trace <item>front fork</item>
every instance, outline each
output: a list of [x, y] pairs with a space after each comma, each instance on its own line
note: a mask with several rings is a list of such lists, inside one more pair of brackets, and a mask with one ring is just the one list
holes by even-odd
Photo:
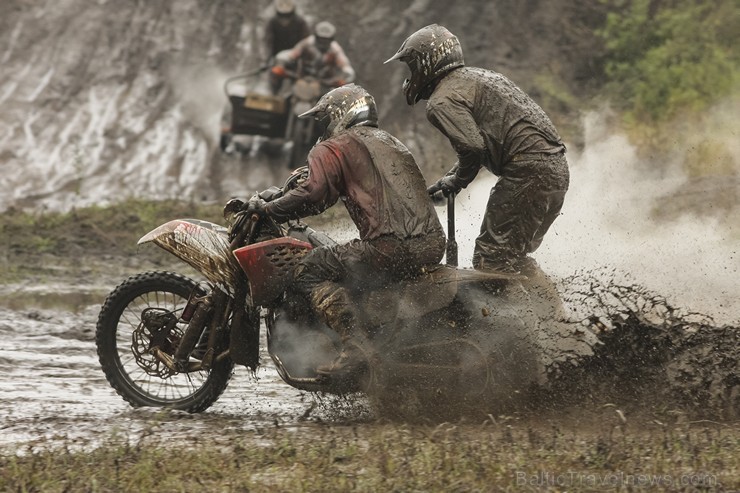
[[[177, 347], [172, 357], [158, 347], [152, 348], [151, 353], [170, 370], [177, 373], [197, 371], [210, 369], [215, 358], [221, 360], [221, 355], [215, 356], [218, 329], [222, 326], [229, 309], [229, 300], [227, 294], [218, 289], [214, 289], [204, 296], [197, 296], [197, 289], [191, 295], [181, 317], [183, 321], [189, 322]], [[206, 349], [199, 361], [190, 361], [191, 356], [207, 327], [208, 338]]]

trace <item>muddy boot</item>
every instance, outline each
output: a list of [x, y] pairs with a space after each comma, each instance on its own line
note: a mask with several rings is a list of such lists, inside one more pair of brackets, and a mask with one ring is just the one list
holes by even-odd
[[513, 260], [506, 258], [502, 258], [495, 261], [487, 258], [477, 257], [473, 262], [473, 268], [478, 271], [494, 274], [499, 274], [516, 276], [521, 274], [521, 270], [515, 267], [515, 263]]
[[368, 370], [368, 363], [366, 355], [359, 345], [348, 339], [343, 342], [343, 348], [338, 357], [330, 364], [318, 366], [315, 371], [320, 375], [329, 376], [335, 378], [348, 378], [358, 376]]
[[527, 278], [522, 284], [525, 289], [529, 292], [532, 298], [532, 308], [541, 320], [566, 320], [566, 311], [560, 294], [554, 281], [541, 269], [536, 261], [530, 257], [524, 257], [518, 262], [517, 267]]
[[326, 281], [319, 284], [311, 293], [310, 298], [311, 306], [315, 313], [333, 330], [343, 337], [351, 331], [358, 322], [358, 315], [355, 313], [353, 300], [351, 300], [348, 292], [344, 287], [334, 282]]
[[[318, 366], [316, 372], [323, 375], [340, 376], [349, 376], [367, 369], [367, 356], [360, 346], [360, 340], [367, 341], [361, 330], [360, 317], [346, 289], [333, 282], [323, 282], [311, 293], [311, 303], [314, 310], [322, 317], [329, 327], [340, 335], [343, 347], [338, 357], [331, 364]], [[356, 333], [356, 337], [351, 336]]]
[[512, 281], [519, 281], [523, 277], [519, 271], [515, 269], [512, 262], [508, 260], [502, 259], [498, 261], [493, 261], [489, 259], [478, 256], [473, 259], [473, 267], [476, 271], [495, 276], [501, 276], [501, 279], [493, 279], [483, 282], [482, 285], [491, 293], [495, 295], [499, 295], [511, 285]]

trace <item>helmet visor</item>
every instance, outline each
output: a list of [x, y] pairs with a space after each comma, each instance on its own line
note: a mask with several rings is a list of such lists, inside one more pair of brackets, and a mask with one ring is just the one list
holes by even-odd
[[316, 36], [315, 43], [316, 48], [322, 53], [326, 53], [330, 48], [333, 40], [330, 38]]

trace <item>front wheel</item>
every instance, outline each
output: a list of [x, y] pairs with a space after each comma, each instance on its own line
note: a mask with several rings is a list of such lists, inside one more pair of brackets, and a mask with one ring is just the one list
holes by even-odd
[[294, 123], [293, 131], [291, 151], [288, 162], [288, 168], [292, 170], [305, 165], [307, 156], [313, 144], [309, 132], [313, 126], [306, 122], [298, 120]]
[[233, 137], [231, 133], [225, 132], [220, 133], [219, 146], [220, 150], [224, 153], [228, 153], [229, 147], [232, 143], [232, 139]]
[[152, 313], [174, 318], [178, 323], [155, 344], [169, 353], [175, 350], [186, 327], [186, 322], [180, 320], [180, 315], [191, 293], [198, 285], [195, 281], [172, 272], [148, 272], [129, 277], [107, 297], [100, 312], [96, 328], [96, 344], [100, 363], [107, 379], [116, 392], [134, 407], [144, 406], [173, 408], [195, 413], [205, 410], [215, 402], [225, 389], [232, 374], [234, 363], [228, 358], [215, 362], [209, 370], [194, 371], [178, 373], [170, 371], [150, 351], [154, 337], [144, 320]]

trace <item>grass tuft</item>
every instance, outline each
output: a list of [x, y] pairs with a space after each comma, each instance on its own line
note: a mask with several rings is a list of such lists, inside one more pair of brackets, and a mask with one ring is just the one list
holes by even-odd
[[332, 426], [248, 432], [230, 440], [201, 438], [194, 446], [147, 438], [146, 443], [120, 444], [114, 436], [105, 445], [88, 452], [73, 452], [69, 448], [40, 450], [24, 455], [0, 456], [0, 491], [252, 491], [508, 491], [512, 490], [535, 491], [546, 489], [576, 491], [603, 489], [626, 491], [657, 485], [660, 491], [731, 490], [740, 487], [740, 428], [736, 425], [645, 425], [631, 431], [623, 427], [563, 431], [557, 426], [524, 424], [474, 425], [445, 423], [437, 426], [412, 426], [401, 424], [369, 424], [364, 427]]

